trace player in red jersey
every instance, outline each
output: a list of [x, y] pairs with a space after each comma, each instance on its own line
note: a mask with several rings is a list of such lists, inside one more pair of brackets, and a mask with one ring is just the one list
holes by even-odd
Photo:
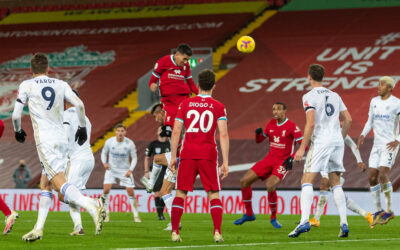
[[[0, 198], [0, 209], [6, 217], [5, 222], [6, 226], [3, 232], [4, 235], [7, 235], [11, 230], [13, 225], [18, 217], [18, 213], [15, 211], [10, 210], [10, 209], [3, 199]], [[0, 119], [0, 139], [2, 136], [5, 128], [3, 120]]]
[[176, 155], [182, 130], [186, 129], [182, 149], [180, 155], [180, 160], [176, 184], [177, 191], [172, 206], [172, 232], [171, 239], [175, 242], [181, 242], [179, 231], [179, 225], [184, 208], [184, 202], [188, 191], [193, 191], [193, 185], [199, 173], [204, 188], [208, 195], [210, 202], [210, 211], [214, 225], [214, 242], [224, 242], [221, 234], [222, 214], [223, 212], [221, 200], [219, 198], [219, 191], [221, 190], [218, 166], [218, 154], [215, 139], [215, 134], [217, 127], [220, 135], [220, 143], [222, 152], [223, 162], [221, 168], [223, 174], [222, 179], [228, 176], [228, 163], [229, 141], [225, 106], [221, 103], [211, 97], [212, 92], [215, 87], [215, 74], [210, 70], [204, 70], [199, 75], [199, 79], [200, 95], [183, 101], [180, 106], [175, 121], [171, 142], [171, 146], [172, 154], [170, 167], [172, 171], [176, 171], [177, 159]]
[[240, 225], [247, 221], [252, 221], [256, 219], [252, 207], [252, 190], [251, 186], [255, 181], [259, 179], [263, 180], [267, 179], [268, 202], [271, 210], [271, 214], [270, 221], [274, 228], [280, 228], [283, 226], [276, 220], [277, 206], [277, 196], [276, 187], [284, 178], [291, 167], [293, 159], [293, 150], [295, 142], [300, 143], [303, 137], [301, 131], [295, 123], [289, 120], [286, 116], [286, 104], [278, 102], [272, 106], [273, 119], [269, 122], [264, 130], [261, 128], [256, 129], [256, 142], [259, 143], [263, 141], [268, 137], [270, 145], [270, 150], [265, 158], [254, 165], [245, 175], [241, 180], [241, 189], [243, 201], [245, 205], [245, 214], [234, 222], [235, 225]]
[[180, 103], [189, 97], [191, 93], [198, 94], [198, 90], [192, 78], [189, 62], [189, 60], [192, 55], [192, 49], [186, 44], [180, 44], [174, 54], [165, 56], [158, 60], [154, 68], [149, 84], [150, 89], [153, 93], [157, 88], [157, 82], [159, 82], [159, 86], [161, 98], [161, 102], [163, 103], [163, 108], [166, 112], [164, 124], [170, 130], [174, 124], [174, 120]]

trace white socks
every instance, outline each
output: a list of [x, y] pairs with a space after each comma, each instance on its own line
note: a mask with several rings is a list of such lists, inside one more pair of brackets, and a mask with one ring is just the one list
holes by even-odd
[[389, 183], [382, 184], [382, 188], [384, 195], [386, 199], [386, 205], [387, 212], [391, 213], [392, 212], [391, 208], [392, 200], [392, 195], [393, 189], [392, 184], [391, 182], [387, 182]]
[[153, 188], [155, 183], [158, 178], [159, 175], [162, 169], [162, 166], [157, 164], [153, 162], [153, 165], [152, 170], [150, 174], [150, 178], [149, 183], [150, 187]]
[[375, 212], [381, 211], [382, 209], [381, 205], [381, 201], [380, 197], [381, 187], [379, 183], [378, 185], [370, 187], [370, 191], [374, 202], [376, 211]]
[[43, 230], [46, 219], [51, 205], [52, 205], [53, 201], [53, 196], [52, 192], [46, 190], [42, 190], [39, 203], [39, 208], [37, 221], [35, 225], [34, 229], [39, 230]]
[[170, 193], [168, 194], [163, 196], [162, 198], [167, 209], [168, 213], [171, 219], [172, 204], [174, 199], [174, 195], [173, 197], [172, 193]]
[[76, 204], [69, 204], [70, 210], [70, 215], [73, 221], [74, 225], [74, 230], [76, 231], [80, 231], [82, 228], [82, 224], [80, 211], [80, 207], [75, 205]]
[[313, 200], [313, 187], [311, 183], [305, 183], [302, 185], [301, 196], [301, 218], [300, 225], [302, 225], [310, 220], [309, 219], [309, 218], [311, 207]]
[[347, 220], [346, 207], [346, 200], [345, 195], [343, 191], [342, 186], [338, 185], [332, 188], [334, 200], [340, 216], [340, 225], [347, 224], [348, 224]]
[[324, 208], [327, 202], [328, 196], [328, 191], [320, 191], [319, 200], [318, 199], [317, 209], [314, 215], [314, 217], [318, 222], [320, 219], [320, 218], [324, 211]]
[[137, 201], [135, 196], [130, 196], [128, 197], [131, 203], [132, 208], [132, 212], [135, 218], [138, 217], [139, 217], [139, 215], [137, 205]]
[[349, 199], [346, 195], [346, 204], [347, 208], [353, 212], [358, 214], [364, 217], [368, 216], [367, 215], [367, 212], [360, 207], [355, 201], [350, 198]]
[[109, 194], [103, 194], [103, 196], [105, 199], [105, 209], [107, 214], [109, 214]]
[[79, 190], [74, 186], [68, 183], [64, 183], [61, 188], [61, 192], [64, 196], [64, 199], [68, 200], [70, 204], [73, 203], [79, 206], [84, 208], [89, 212], [92, 217], [95, 215], [96, 211], [96, 203], [93, 199], [83, 196]]

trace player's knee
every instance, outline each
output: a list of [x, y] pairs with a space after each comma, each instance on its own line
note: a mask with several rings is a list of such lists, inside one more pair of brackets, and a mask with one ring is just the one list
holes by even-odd
[[158, 165], [163, 165], [163, 157], [160, 155], [155, 155], [154, 158], [154, 163]]
[[267, 192], [271, 192], [275, 191], [276, 187], [274, 186], [267, 185]]
[[373, 186], [377, 185], [378, 181], [377, 183], [377, 179], [378, 179], [376, 175], [370, 175], [369, 178], [370, 185]]
[[242, 179], [241, 177], [240, 184], [241, 184], [241, 188], [247, 188], [249, 185], [249, 183], [247, 179], [243, 177]]

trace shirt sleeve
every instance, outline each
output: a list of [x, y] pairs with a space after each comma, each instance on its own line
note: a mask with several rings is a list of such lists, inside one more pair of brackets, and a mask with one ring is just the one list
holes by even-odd
[[148, 85], [150, 86], [152, 83], [157, 83], [161, 76], [164, 72], [165, 71], [165, 67], [163, 67], [163, 60], [161, 59], [157, 61], [153, 69], [150, 80]]
[[107, 156], [108, 158], [109, 148], [109, 144], [107, 140], [102, 150], [101, 155], [101, 160], [103, 164], [106, 163], [108, 163]]
[[65, 91], [64, 89], [64, 94], [65, 100], [72, 104], [76, 109], [80, 127], [84, 127], [86, 126], [85, 111], [83, 102], [80, 99], [72, 90], [69, 84], [65, 82], [64, 81]]
[[304, 95], [302, 99], [303, 101], [303, 107], [305, 111], [306, 112], [307, 112], [312, 109], [316, 110], [316, 106], [312, 98], [311, 99], [311, 95], [307, 94], [305, 95]]
[[145, 151], [145, 155], [149, 157], [150, 157], [154, 154], [153, 151], [154, 153], [153, 147], [154, 149], [153, 142], [151, 142], [148, 146]]
[[227, 121], [227, 112], [225, 106], [226, 105], [221, 104], [220, 111], [219, 109], [218, 119], [216, 120], [220, 121], [218, 120], [223, 120]]
[[303, 135], [301, 130], [295, 123], [294, 126], [292, 133], [294, 139], [296, 143], [301, 143], [302, 138], [303, 140]]
[[339, 95], [339, 112], [343, 112], [343, 111], [347, 110], [347, 108], [344, 103], [341, 97]]
[[136, 147], [134, 143], [132, 141], [132, 146], [130, 151], [130, 155], [132, 160], [131, 159], [131, 164], [129, 170], [132, 171], [133, 171], [137, 164], [137, 158]]
[[176, 121], [180, 121], [180, 122], [184, 123], [185, 116], [184, 115], [184, 108], [182, 104], [183, 104], [182, 102], [179, 106], [177, 114], [175, 118]]
[[361, 135], [365, 137], [370, 131], [372, 129], [373, 125], [373, 100], [371, 100], [368, 116], [368, 119], [361, 134]]

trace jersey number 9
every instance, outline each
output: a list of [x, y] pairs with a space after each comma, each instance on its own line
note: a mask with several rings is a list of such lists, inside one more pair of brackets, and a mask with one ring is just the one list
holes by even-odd
[[[49, 110], [51, 109], [54, 103], [55, 97], [55, 92], [53, 88], [49, 87], [44, 87], [42, 90], [42, 95], [43, 99], [50, 102], [47, 108], [45, 109]], [[48, 94], [49, 93], [51, 94]]]

